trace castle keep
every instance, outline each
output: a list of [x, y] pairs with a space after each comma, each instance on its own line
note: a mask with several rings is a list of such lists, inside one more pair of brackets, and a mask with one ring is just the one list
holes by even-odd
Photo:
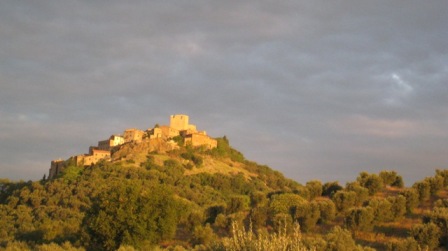
[[54, 178], [66, 168], [70, 163], [79, 166], [91, 166], [101, 160], [111, 161], [114, 151], [126, 144], [139, 144], [143, 142], [149, 142], [150, 145], [152, 140], [172, 141], [172, 138], [177, 137], [181, 137], [184, 139], [185, 145], [190, 145], [194, 147], [203, 146], [209, 149], [217, 147], [217, 141], [207, 135], [206, 131], [198, 131], [195, 125], [189, 123], [189, 116], [182, 114], [170, 115], [170, 121], [169, 125], [155, 126], [144, 131], [134, 128], [130, 128], [125, 130], [122, 135], [111, 135], [108, 139], [99, 141], [98, 142], [97, 146], [91, 146], [88, 153], [73, 156], [66, 160], [59, 159], [51, 161], [51, 164], [49, 172], [49, 179]]

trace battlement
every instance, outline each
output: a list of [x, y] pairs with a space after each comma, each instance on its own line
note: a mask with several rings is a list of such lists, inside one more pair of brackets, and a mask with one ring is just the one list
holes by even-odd
[[179, 114], [175, 115], [171, 115], [170, 118], [170, 127], [180, 131], [185, 130], [187, 130], [189, 127], [189, 116], [182, 114]]

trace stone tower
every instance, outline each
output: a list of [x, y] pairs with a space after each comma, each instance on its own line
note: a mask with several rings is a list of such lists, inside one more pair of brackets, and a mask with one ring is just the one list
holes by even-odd
[[171, 115], [170, 118], [170, 127], [175, 129], [181, 131], [189, 129], [189, 116], [181, 114], [177, 114], [175, 115]]

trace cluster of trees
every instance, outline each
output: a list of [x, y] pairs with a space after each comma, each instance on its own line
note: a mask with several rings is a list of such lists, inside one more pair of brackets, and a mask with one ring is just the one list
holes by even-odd
[[[393, 171], [383, 171], [378, 174], [360, 173], [355, 181], [342, 186], [336, 182], [323, 183], [317, 180], [310, 181], [303, 185], [286, 178], [280, 173], [269, 168], [246, 160], [242, 154], [230, 147], [226, 137], [218, 139], [218, 147], [211, 150], [187, 147], [166, 154], [150, 153], [139, 169], [126, 167], [120, 163], [100, 162], [89, 168], [73, 166], [67, 167], [57, 179], [32, 182], [12, 182], [0, 179], [0, 249], [17, 247], [22, 249], [47, 250], [51, 246], [56, 250], [115, 250], [121, 247], [132, 247], [144, 250], [163, 243], [169, 247], [179, 246], [183, 248], [234, 250], [233, 243], [240, 241], [249, 247], [258, 242], [274, 244], [278, 241], [286, 245], [302, 245], [303, 249], [332, 250], [368, 250], [355, 243], [363, 233], [379, 232], [383, 225], [408, 219], [417, 219], [413, 227], [408, 229], [406, 236], [398, 236], [388, 243], [370, 243], [375, 247], [391, 250], [416, 250], [426, 247], [430, 249], [448, 245], [448, 196], [444, 198], [448, 181], [448, 170], [437, 170], [435, 176], [426, 178], [405, 189], [402, 177]], [[233, 175], [202, 172], [192, 175], [185, 175], [185, 171], [192, 168], [191, 163], [197, 168], [201, 167], [204, 158], [210, 156], [219, 161], [231, 162], [253, 175], [248, 176], [241, 173]], [[250, 227], [250, 233], [244, 232], [235, 236], [235, 225]], [[297, 239], [296, 223], [301, 227], [300, 241], [293, 242]]]

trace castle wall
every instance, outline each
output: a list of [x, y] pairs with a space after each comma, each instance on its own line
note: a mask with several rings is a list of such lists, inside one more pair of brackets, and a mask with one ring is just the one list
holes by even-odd
[[217, 147], [217, 141], [214, 139], [213, 139], [206, 135], [202, 134], [195, 133], [193, 134], [187, 135], [185, 138], [185, 144], [191, 144], [193, 147], [205, 145], [207, 148], [211, 149]]
[[97, 149], [91, 149], [91, 154], [89, 155], [84, 155], [82, 159], [83, 160], [83, 164], [84, 166], [88, 166], [94, 164], [103, 159], [105, 159], [110, 158], [111, 154], [110, 155], [110, 151], [101, 150]]
[[165, 137], [170, 138], [175, 137], [179, 135], [179, 130], [172, 128], [168, 126], [160, 126], [160, 128], [162, 131], [162, 135]]
[[55, 160], [51, 161], [51, 166], [49, 171], [49, 175], [48, 178], [50, 179], [55, 178], [58, 174], [64, 170], [65, 166], [65, 161], [61, 159], [57, 159], [59, 160]]

